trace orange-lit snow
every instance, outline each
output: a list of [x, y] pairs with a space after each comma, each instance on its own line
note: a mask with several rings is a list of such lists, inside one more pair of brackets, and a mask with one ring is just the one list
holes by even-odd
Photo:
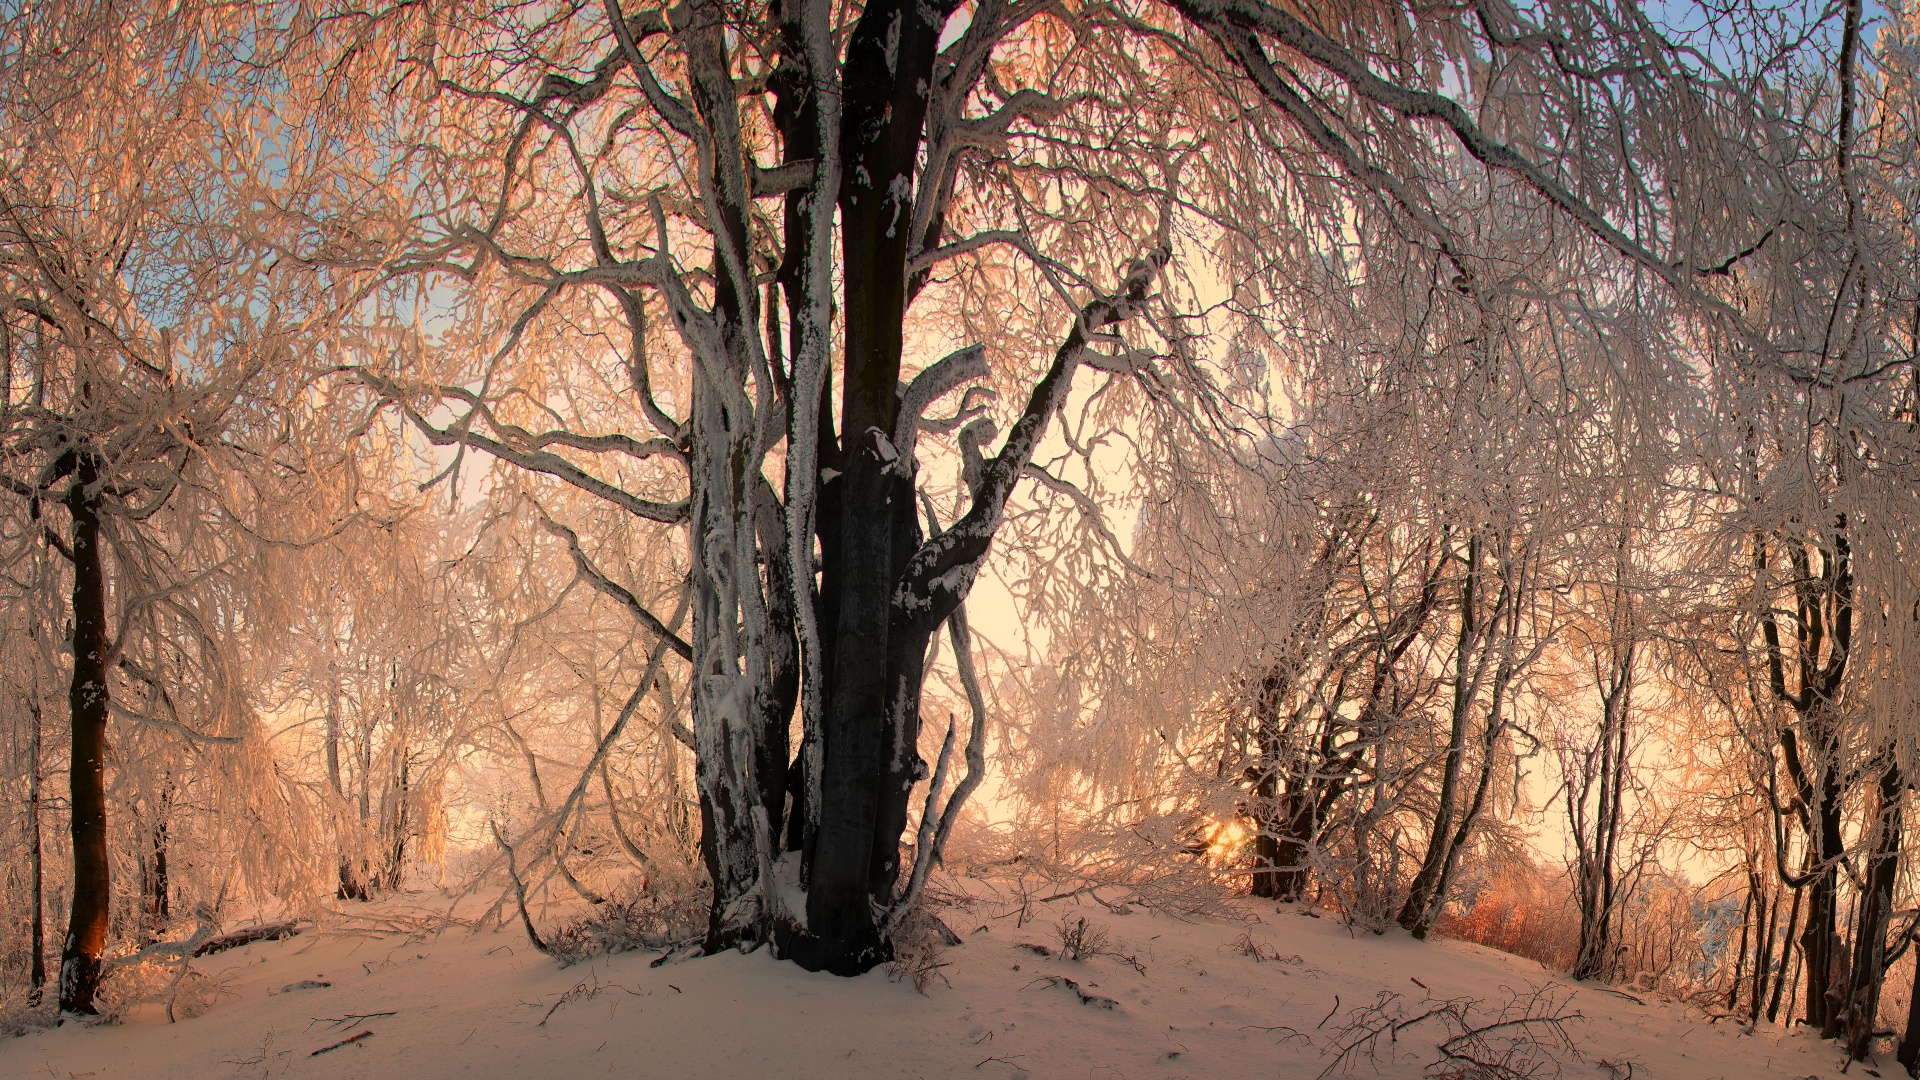
[[[1570, 1028], [1586, 1060], [1565, 1062], [1564, 1078], [1609, 1077], [1599, 1061], [1633, 1065], [1634, 1080], [1701, 1080], [1824, 1075], [1836, 1070], [1841, 1055], [1810, 1036], [1766, 1027], [1752, 1033], [1688, 1007], [1649, 999], [1645, 1005], [1561, 978], [1528, 960], [1453, 941], [1418, 942], [1397, 931], [1380, 937], [1269, 902], [1237, 901], [1234, 918], [1175, 919], [1133, 907], [1125, 915], [1083, 898], [1033, 907], [1024, 926], [1006, 906], [945, 910], [945, 919], [964, 939], [925, 996], [880, 970], [852, 980], [808, 973], [764, 955], [727, 955], [652, 968], [647, 951], [607, 957], [564, 970], [531, 949], [515, 926], [476, 933], [458, 926], [426, 937], [314, 931], [287, 941], [255, 944], [201, 961], [232, 993], [203, 1017], [172, 1024], [153, 1006], [119, 1026], [68, 1026], [0, 1042], [0, 1077], [422, 1079], [459, 1077], [906, 1078], [1157, 1080], [1317, 1077], [1340, 1014], [1391, 992], [1416, 1005], [1429, 996], [1500, 1000], [1506, 992], [1551, 984], [1585, 1017]], [[1108, 932], [1110, 949], [1137, 958], [1145, 974], [1108, 955], [1077, 963], [1038, 956], [1020, 943], [1053, 944], [1061, 916], [1084, 917]], [[1377, 1064], [1357, 1062], [1350, 1075], [1419, 1078], [1440, 1032], [1410, 1028]], [[1258, 962], [1232, 945], [1242, 934], [1284, 960]], [[1085, 1005], [1062, 978], [1114, 1006]], [[362, 1031], [371, 1035], [317, 1056], [313, 1052]], [[331, 986], [282, 990], [307, 979]]]

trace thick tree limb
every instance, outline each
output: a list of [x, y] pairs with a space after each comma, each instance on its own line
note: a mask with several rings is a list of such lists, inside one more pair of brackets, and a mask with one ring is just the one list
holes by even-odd
[[1171, 254], [1163, 248], [1131, 264], [1117, 295], [1097, 299], [1083, 307], [1050, 368], [1030, 394], [1026, 408], [1010, 430], [998, 456], [982, 464], [970, 509], [954, 526], [928, 539], [910, 559], [891, 600], [896, 617], [937, 628], [965, 597], [996, 532], [1007, 501], [1044, 434], [1046, 425], [1065, 399], [1082, 356], [1093, 336], [1131, 317], [1146, 298], [1148, 288]]
[[975, 343], [955, 351], [921, 371], [909, 385], [901, 400], [892, 441], [899, 457], [899, 468], [911, 474], [918, 433], [922, 428], [925, 411], [938, 399], [967, 381], [985, 377], [990, 373], [985, 357], [984, 347]]

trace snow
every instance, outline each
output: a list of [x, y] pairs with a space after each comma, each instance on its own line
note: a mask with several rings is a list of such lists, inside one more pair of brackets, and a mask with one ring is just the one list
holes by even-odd
[[[808, 973], [762, 954], [731, 954], [652, 968], [650, 951], [605, 957], [562, 970], [513, 929], [376, 934], [323, 928], [286, 941], [257, 943], [198, 962], [231, 992], [205, 1016], [170, 1025], [155, 1005], [114, 1026], [72, 1024], [0, 1042], [0, 1077], [463, 1077], [929, 1077], [1166, 1080], [1208, 1077], [1318, 1077], [1332, 1061], [1325, 1051], [1347, 1010], [1396, 992], [1416, 1006], [1429, 995], [1501, 1001], [1505, 992], [1555, 987], [1584, 1018], [1570, 1028], [1586, 1060], [1563, 1062], [1564, 1077], [1625, 1075], [1598, 1062], [1631, 1063], [1635, 1080], [1824, 1076], [1840, 1065], [1840, 1052], [1808, 1036], [1764, 1027], [1755, 1034], [1686, 1006], [1649, 999], [1643, 1004], [1556, 976], [1531, 961], [1454, 941], [1418, 942], [1396, 931], [1380, 937], [1270, 902], [1236, 901], [1227, 917], [1176, 918], [1135, 907], [1122, 912], [1082, 898], [1028, 906], [1024, 925], [1014, 904], [944, 908], [942, 917], [963, 938], [924, 995], [881, 970], [853, 980]], [[1343, 1072], [1358, 1076], [1421, 1077], [1441, 1032], [1407, 1029], [1377, 1064], [1361, 1059]], [[1057, 953], [1061, 917], [1082, 918], [1108, 935], [1107, 949], [1137, 959], [1144, 975], [1114, 954], [1069, 962], [1022, 947], [1034, 943]], [[417, 894], [402, 901], [415, 913], [436, 897]], [[1268, 960], [1247, 955], [1248, 938]]]

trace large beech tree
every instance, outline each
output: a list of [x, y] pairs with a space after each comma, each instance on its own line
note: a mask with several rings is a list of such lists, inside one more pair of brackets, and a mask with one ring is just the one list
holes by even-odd
[[[355, 166], [377, 182], [298, 246], [299, 260], [364, 275], [380, 315], [341, 372], [391, 403], [460, 470], [472, 452], [599, 497], [632, 519], [620, 543], [685, 544], [692, 628], [683, 638], [607, 565], [621, 553], [593, 534], [555, 522], [583, 580], [620, 600], [689, 671], [704, 857], [715, 887], [706, 949], [768, 942], [806, 966], [852, 974], [877, 963], [983, 767], [984, 717], [970, 671], [971, 729], [924, 760], [921, 698], [936, 635], [947, 624], [961, 668], [970, 667], [963, 606], [1025, 477], [1090, 512], [1073, 481], [1035, 463], [1055, 416], [1076, 394], [1105, 395], [1173, 435], [1232, 442], [1271, 419], [1256, 393], [1228, 400], [1208, 333], [1250, 327], [1256, 354], [1288, 336], [1260, 323], [1360, 217], [1399, 236], [1413, 274], [1430, 274], [1471, 325], [1527, 279], [1496, 250], [1521, 222], [1552, 256], [1589, 258], [1671, 292], [1690, 310], [1773, 361], [1764, 337], [1714, 289], [1770, 236], [1778, 207], [1750, 195], [1774, 174], [1760, 100], [1631, 5], [1557, 4], [1524, 14], [1492, 0], [1445, 11], [1229, 0], [1060, 6], [1014, 0], [837, 6], [819, 0], [628, 7], [614, 0], [529, 21], [521, 9], [344, 11], [315, 36], [340, 45], [330, 88], [358, 71], [394, 103], [363, 118], [384, 133]], [[1503, 230], [1478, 228], [1473, 200], [1509, 215]], [[1789, 50], [1761, 56], [1743, 78], [1792, 61]], [[1088, 485], [1093, 451], [1076, 445]]]

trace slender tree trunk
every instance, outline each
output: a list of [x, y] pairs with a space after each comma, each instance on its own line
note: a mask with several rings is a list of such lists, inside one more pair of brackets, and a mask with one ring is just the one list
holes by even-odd
[[[1617, 850], [1627, 767], [1628, 733], [1635, 648], [1629, 642], [1612, 659], [1611, 685], [1603, 686], [1603, 709], [1597, 763], [1591, 750], [1575, 751], [1582, 761], [1580, 768], [1599, 791], [1591, 827], [1584, 838], [1576, 826], [1575, 842], [1584, 846], [1577, 854], [1580, 886], [1577, 898], [1581, 908], [1580, 945], [1571, 976], [1577, 979], [1603, 978], [1609, 966], [1615, 937], [1614, 920], [1617, 886]], [[1568, 818], [1576, 819], [1584, 812], [1585, 788], [1577, 794], [1569, 784]]]
[[146, 922], [145, 935], [150, 941], [158, 939], [170, 918], [170, 882], [168, 866], [168, 816], [170, 808], [170, 795], [163, 789], [148, 838], [148, 850], [142, 866], [142, 913]]
[[159, 923], [164, 924], [170, 917], [170, 877], [168, 867], [168, 827], [164, 818], [156, 827], [153, 840], [153, 889], [150, 899], [150, 912]]
[[[341, 773], [340, 748], [340, 721], [337, 696], [329, 691], [326, 719], [326, 764], [330, 786], [338, 807], [345, 807], [345, 795]], [[339, 857], [337, 895], [338, 899], [365, 901], [368, 897], [366, 885], [356, 872], [353, 859], [342, 842]]]
[[[1777, 888], [1768, 895], [1766, 909], [1760, 913], [1758, 934], [1755, 941], [1754, 966], [1751, 991], [1750, 1024], [1757, 1024], [1763, 1008], [1769, 979], [1773, 942], [1777, 928], [1779, 898]], [[1756, 886], [1760, 883], [1756, 874], [1754, 881]]]
[[28, 701], [30, 719], [28, 777], [28, 812], [31, 891], [30, 942], [30, 1004], [39, 1005], [46, 981], [44, 905], [44, 861], [42, 821], [42, 754], [43, 716], [37, 692]]
[[1488, 713], [1476, 788], [1471, 802], [1461, 817], [1446, 848], [1439, 872], [1426, 903], [1412, 930], [1416, 937], [1424, 938], [1447, 896], [1460, 856], [1467, 848], [1479, 818], [1484, 810], [1495, 770], [1495, 755], [1504, 723], [1500, 720], [1504, 685], [1508, 675], [1503, 671], [1496, 679], [1496, 685]]
[[[1790, 970], [1803, 897], [1802, 889], [1794, 888], [1786, 931], [1780, 938], [1781, 955], [1768, 1006], [1768, 1023], [1778, 1023], [1783, 991], [1791, 980]], [[1789, 1017], [1792, 1010], [1789, 1006]]]
[[107, 638], [106, 586], [98, 496], [89, 489], [99, 480], [98, 467], [91, 453], [79, 455], [67, 501], [73, 524], [71, 545], [74, 567], [71, 607], [74, 630], [72, 680], [70, 686], [72, 745], [70, 768], [71, 831], [73, 855], [73, 896], [60, 976], [60, 1006], [63, 1011], [92, 1014], [97, 1011], [93, 1000], [101, 978], [101, 958], [109, 933], [111, 890], [104, 777], [108, 704], [109, 644]]
[[1744, 966], [1750, 941], [1750, 937], [1757, 900], [1757, 894], [1753, 884], [1753, 875], [1749, 873], [1750, 886], [1743, 905], [1739, 947], [1735, 954], [1736, 964], [1730, 984], [1726, 1006], [1730, 1010], [1735, 1009], [1743, 982]]
[[1476, 534], [1468, 540], [1466, 575], [1463, 582], [1460, 615], [1461, 624], [1456, 647], [1453, 697], [1448, 744], [1443, 764], [1438, 806], [1425, 852], [1398, 917], [1399, 924], [1424, 939], [1430, 911], [1438, 891], [1457, 806], [1459, 789], [1467, 752], [1467, 729], [1474, 693], [1474, 683], [1470, 675], [1475, 647], [1480, 640], [1478, 603], [1481, 538]]
[[[1471, 800], [1460, 814], [1451, 834], [1444, 834], [1437, 872], [1430, 878], [1425, 891], [1410, 894], [1407, 906], [1401, 912], [1401, 923], [1417, 938], [1423, 939], [1446, 899], [1459, 859], [1470, 843], [1479, 818], [1485, 808], [1495, 771], [1497, 751], [1504, 726], [1502, 719], [1506, 690], [1513, 673], [1503, 659], [1495, 675], [1484, 724], [1475, 786]], [[1416, 896], [1422, 901], [1418, 908], [1411, 908]], [[1407, 921], [1409, 909], [1412, 913], [1411, 922]]]
[[[1616, 940], [1619, 879], [1618, 846], [1622, 827], [1624, 795], [1629, 768], [1629, 725], [1632, 707], [1637, 643], [1633, 636], [1631, 601], [1623, 585], [1618, 595], [1619, 620], [1627, 639], [1614, 654], [1613, 681], [1604, 703], [1605, 727], [1602, 734], [1601, 801], [1598, 818], [1599, 830], [1595, 845], [1596, 881], [1593, 944], [1588, 962], [1594, 977], [1605, 977], [1611, 969]], [[1623, 540], [1621, 574], [1624, 579], [1625, 544]]]

